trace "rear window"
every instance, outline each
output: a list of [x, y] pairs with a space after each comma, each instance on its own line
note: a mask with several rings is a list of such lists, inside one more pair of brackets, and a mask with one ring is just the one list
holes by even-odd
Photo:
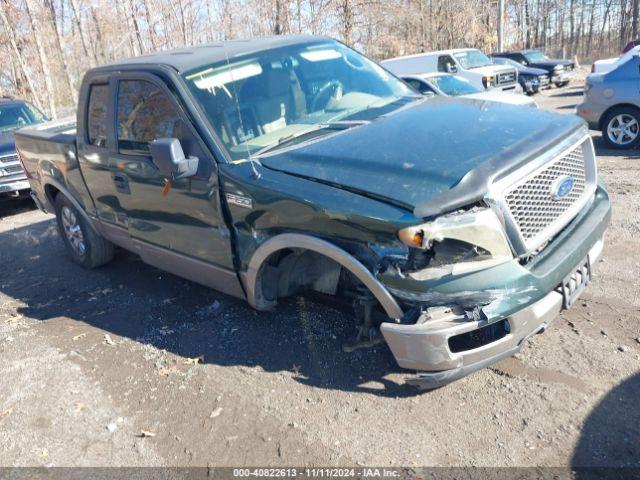
[[89, 93], [89, 97], [87, 119], [87, 137], [89, 144], [99, 147], [106, 147], [107, 135], [107, 111], [108, 85], [91, 85]]

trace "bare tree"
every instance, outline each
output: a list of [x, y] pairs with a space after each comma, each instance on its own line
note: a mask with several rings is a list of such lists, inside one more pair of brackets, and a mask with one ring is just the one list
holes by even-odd
[[25, 5], [32, 29], [35, 46], [40, 62], [41, 69], [44, 79], [47, 97], [48, 101], [49, 113], [52, 118], [56, 118], [57, 116], [54, 87], [48, 57], [43, 44], [39, 21], [36, 16], [36, 12], [34, 9], [33, 0], [25, 0]]

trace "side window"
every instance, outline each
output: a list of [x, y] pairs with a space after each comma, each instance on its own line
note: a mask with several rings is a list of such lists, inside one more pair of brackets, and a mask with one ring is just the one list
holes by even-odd
[[180, 138], [181, 122], [180, 117], [171, 100], [162, 90], [152, 83], [146, 81], [132, 80], [123, 80], [119, 82], [117, 110], [118, 138], [118, 149], [120, 153], [148, 155], [150, 149], [149, 144], [154, 140], [160, 138]]
[[107, 137], [107, 111], [108, 85], [104, 84], [90, 85], [87, 117], [86, 121], [87, 129], [87, 139], [90, 145], [100, 147], [106, 147]]
[[452, 73], [457, 70], [455, 63], [452, 57], [448, 55], [443, 55], [438, 58], [438, 71], [446, 73]]
[[434, 93], [434, 90], [426, 83], [416, 79], [406, 79], [405, 81], [414, 89], [418, 91], [419, 93], [424, 94], [431, 92]]

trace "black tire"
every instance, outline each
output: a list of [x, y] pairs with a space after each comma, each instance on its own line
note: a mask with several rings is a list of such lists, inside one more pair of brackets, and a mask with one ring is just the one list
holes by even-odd
[[[90, 269], [103, 265], [111, 261], [114, 255], [114, 245], [110, 242], [98, 234], [76, 208], [63, 194], [59, 193], [56, 197], [55, 202], [55, 207], [58, 230], [62, 238], [68, 253], [74, 262], [85, 268]], [[69, 227], [69, 218], [73, 218], [70, 229]], [[80, 236], [77, 227], [79, 227]]]
[[[608, 148], [623, 150], [639, 147], [640, 143], [640, 110], [632, 107], [617, 107], [608, 112], [602, 120], [602, 138]], [[629, 130], [629, 134], [623, 136], [622, 142], [615, 141], [610, 135], [610, 127], [613, 129], [620, 125], [619, 119], [624, 119], [635, 120], [635, 125]], [[631, 139], [634, 134], [635, 138]]]

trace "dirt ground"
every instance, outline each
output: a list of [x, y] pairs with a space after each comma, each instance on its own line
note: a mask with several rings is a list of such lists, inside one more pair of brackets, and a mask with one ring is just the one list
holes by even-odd
[[[257, 313], [239, 301], [145, 265], [135, 256], [122, 251], [109, 266], [86, 272], [67, 259], [52, 217], [38, 211], [28, 202], [0, 205], [0, 466], [75, 466], [158, 465], [195, 466], [254, 465], [557, 466], [640, 466], [640, 285], [640, 151], [622, 153], [603, 149], [598, 132], [593, 132], [600, 172], [610, 187], [614, 212], [602, 262], [596, 266], [594, 281], [574, 308], [558, 318], [549, 331], [532, 339], [521, 354], [438, 390], [421, 394], [402, 384], [406, 373], [397, 367], [386, 346], [349, 354], [341, 352], [341, 343], [354, 333], [351, 320], [337, 310], [302, 299], [286, 301], [276, 313]], [[581, 85], [548, 91], [535, 97], [542, 107], [569, 114], [581, 98]]]

